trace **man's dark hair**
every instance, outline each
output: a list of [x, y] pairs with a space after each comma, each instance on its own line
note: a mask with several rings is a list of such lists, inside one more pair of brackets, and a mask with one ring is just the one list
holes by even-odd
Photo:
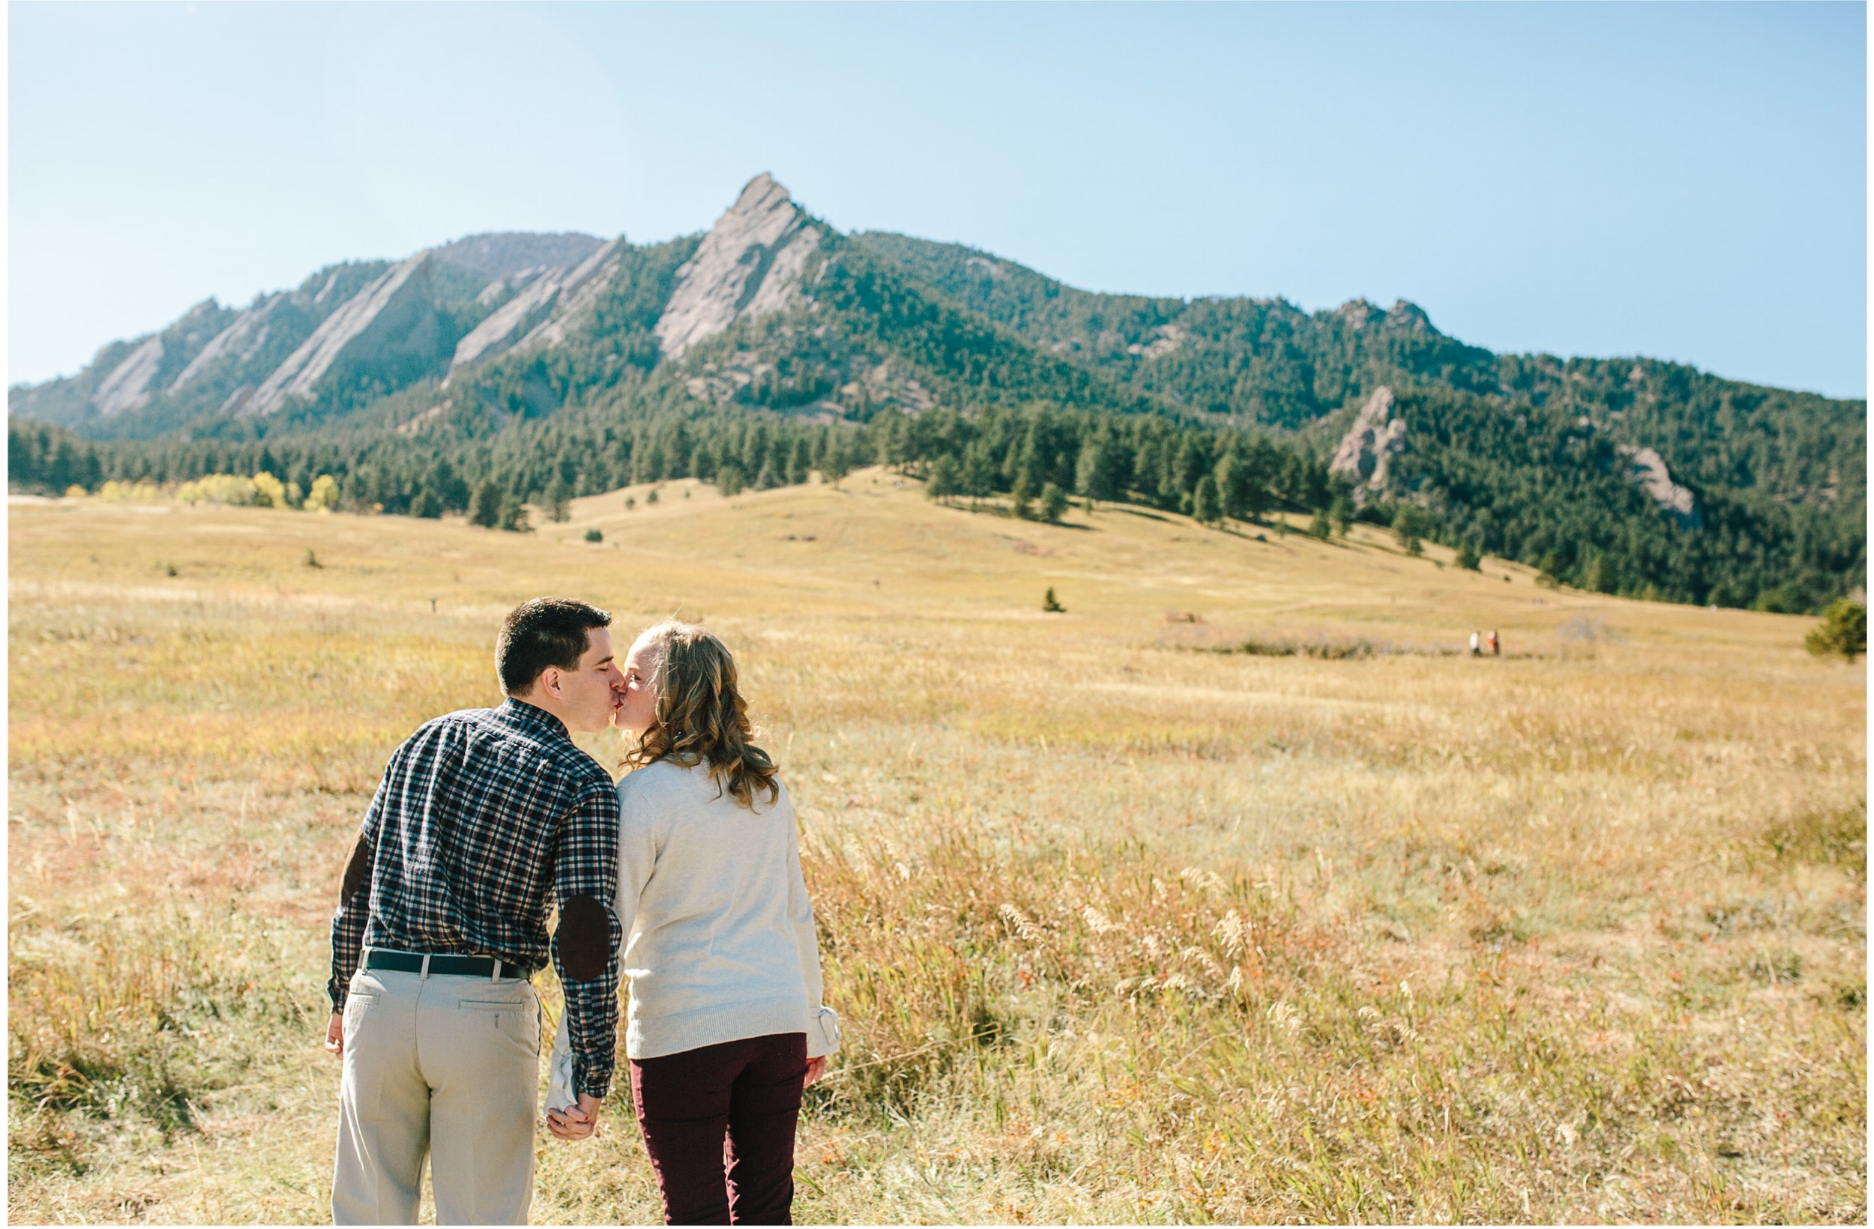
[[560, 598], [537, 598], [519, 605], [504, 620], [497, 639], [496, 662], [504, 694], [511, 696], [528, 691], [548, 666], [575, 671], [588, 646], [590, 629], [608, 627], [612, 616], [606, 611], [576, 600]]

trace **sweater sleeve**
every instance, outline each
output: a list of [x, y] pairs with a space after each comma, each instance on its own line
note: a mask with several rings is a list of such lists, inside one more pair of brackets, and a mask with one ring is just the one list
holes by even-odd
[[630, 944], [643, 891], [649, 882], [657, 861], [656, 817], [653, 808], [646, 805], [636, 791], [626, 789], [622, 780], [618, 789], [620, 809], [619, 870], [615, 909], [623, 934], [621, 953]]
[[[794, 831], [789, 833], [787, 866], [788, 888], [788, 916], [794, 935], [805, 985], [805, 995], [810, 1015], [823, 1012], [823, 981], [818, 949], [817, 929], [812, 907], [805, 888], [799, 853], [798, 832], [790, 805], [785, 820]], [[824, 1027], [815, 1020], [815, 1026], [808, 1029], [808, 1058], [827, 1056], [837, 1047], [837, 1024], [829, 1037]]]

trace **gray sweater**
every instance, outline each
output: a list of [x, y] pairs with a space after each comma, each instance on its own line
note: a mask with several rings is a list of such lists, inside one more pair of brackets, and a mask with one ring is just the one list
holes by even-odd
[[[615, 908], [625, 935], [618, 966], [631, 987], [625, 1043], [630, 1059], [647, 1059], [739, 1039], [791, 1032], [806, 1033], [809, 1058], [829, 1054], [838, 1047], [838, 1018], [821, 1004], [822, 982], [814, 918], [802, 877], [794, 811], [784, 787], [774, 804], [758, 791], [753, 812], [715, 784], [706, 767], [687, 768], [663, 761], [630, 773], [620, 781], [619, 890]], [[559, 1092], [564, 1027], [554, 1052], [553, 1083]]]

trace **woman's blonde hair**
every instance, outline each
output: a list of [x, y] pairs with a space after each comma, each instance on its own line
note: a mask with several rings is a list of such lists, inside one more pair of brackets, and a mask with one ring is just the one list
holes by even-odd
[[626, 766], [643, 767], [665, 759], [689, 768], [706, 762], [719, 790], [733, 795], [739, 804], [753, 809], [755, 791], [766, 789], [771, 804], [779, 799], [778, 768], [767, 753], [749, 741], [756, 733], [739, 690], [735, 659], [720, 639], [698, 625], [668, 620], [644, 631], [637, 642], [656, 647], [651, 681], [656, 717], [625, 757]]

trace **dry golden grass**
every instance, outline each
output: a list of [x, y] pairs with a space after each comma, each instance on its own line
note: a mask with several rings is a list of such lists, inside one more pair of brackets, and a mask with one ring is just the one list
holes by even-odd
[[[1479, 575], [1404, 557], [1376, 534], [1347, 543], [1202, 531], [1185, 519], [1111, 507], [1056, 528], [926, 503], [917, 487], [872, 470], [845, 482], [724, 499], [680, 482], [628, 513], [619, 494], [575, 502], [573, 521], [521, 538], [444, 522], [84, 503], [11, 509], [9, 1213], [14, 1220], [325, 1220], [337, 1071], [320, 1049], [328, 919], [342, 857], [385, 755], [426, 716], [495, 699], [490, 644], [501, 612], [537, 592], [568, 592], [610, 606], [626, 629], [676, 611], [706, 618], [743, 657], [757, 713], [801, 810], [833, 1001], [848, 1021], [848, 1045], [803, 1122], [796, 1215], [801, 1221], [1860, 1221], [1865, 1220], [1865, 670], [1804, 655], [1805, 620], [1553, 593], [1492, 559]], [[652, 1217], [656, 1196], [624, 1104], [598, 1141], [574, 1147], [542, 1139], [538, 1221], [618, 1222]], [[1212, 651], [1248, 643], [1377, 647], [1348, 661]], [[1503, 660], [1454, 655], [1473, 626], [1503, 630]], [[1039, 612], [1050, 585], [1069, 612]]]

